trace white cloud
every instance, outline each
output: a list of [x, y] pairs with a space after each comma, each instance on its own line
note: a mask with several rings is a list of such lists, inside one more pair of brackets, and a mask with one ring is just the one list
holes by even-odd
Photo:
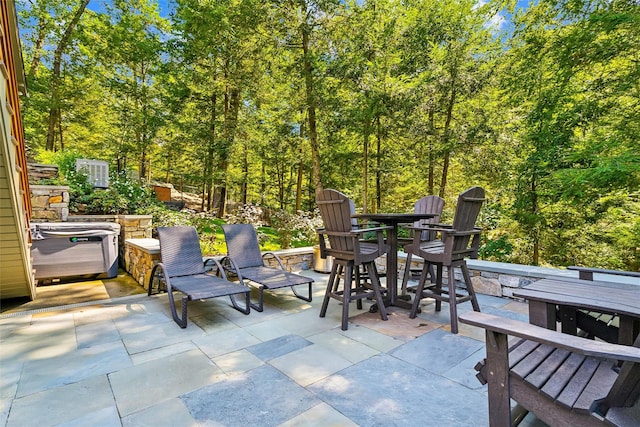
[[502, 30], [506, 24], [506, 18], [502, 15], [498, 13], [491, 18], [487, 24], [487, 27], [496, 30]]

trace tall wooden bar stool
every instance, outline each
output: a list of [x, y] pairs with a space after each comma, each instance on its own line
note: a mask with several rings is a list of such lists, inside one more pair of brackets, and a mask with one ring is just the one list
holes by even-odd
[[[410, 317], [415, 318], [417, 314], [421, 299], [426, 298], [436, 299], [435, 310], [440, 312], [442, 301], [449, 303], [451, 332], [457, 335], [458, 331], [457, 304], [470, 301], [475, 312], [480, 310], [465, 259], [468, 257], [477, 258], [482, 228], [475, 227], [475, 223], [485, 198], [485, 191], [480, 187], [475, 186], [459, 194], [453, 225], [427, 224], [423, 227], [416, 228], [416, 232], [422, 230], [440, 233], [440, 240], [414, 244], [405, 246], [405, 252], [417, 255], [424, 259], [424, 269], [419, 281], [412, 307]], [[435, 283], [426, 284], [426, 271], [431, 265], [436, 265], [436, 274]], [[462, 271], [463, 282], [459, 288], [455, 285], [454, 268], [458, 268]], [[447, 267], [447, 286], [443, 287], [443, 267]]]
[[[382, 290], [378, 274], [375, 265], [375, 259], [388, 252], [389, 248], [384, 241], [384, 231], [390, 227], [362, 227], [353, 224], [354, 204], [346, 195], [335, 190], [329, 189], [321, 191], [316, 200], [325, 226], [318, 230], [321, 257], [333, 256], [334, 260], [319, 317], [325, 317], [330, 297], [342, 302], [342, 330], [348, 330], [349, 306], [351, 301], [358, 301], [358, 308], [362, 308], [361, 299], [369, 298], [376, 299], [382, 320], [387, 320], [387, 315], [382, 298]], [[361, 239], [365, 233], [376, 233], [377, 239], [373, 242], [366, 242]], [[340, 279], [342, 275], [342, 289], [340, 289]]]

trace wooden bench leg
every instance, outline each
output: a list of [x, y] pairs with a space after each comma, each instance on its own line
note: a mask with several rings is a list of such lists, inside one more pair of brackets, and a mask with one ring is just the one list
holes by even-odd
[[487, 364], [486, 369], [487, 374], [489, 399], [489, 415], [491, 427], [511, 427], [511, 417], [508, 348], [508, 342], [507, 335], [486, 330], [486, 337]]

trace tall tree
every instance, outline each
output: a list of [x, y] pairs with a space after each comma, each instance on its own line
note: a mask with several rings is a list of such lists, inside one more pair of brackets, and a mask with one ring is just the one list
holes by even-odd
[[[521, 164], [514, 213], [530, 245], [530, 258], [523, 261], [538, 264], [545, 258], [546, 247], [559, 244], [554, 242], [569, 227], [586, 227], [606, 214], [608, 208], [598, 212], [602, 194], [613, 191], [634, 192], [640, 182], [637, 136], [638, 108], [627, 108], [638, 103], [638, 70], [637, 53], [640, 46], [638, 28], [639, 17], [637, 8], [625, 1], [565, 2], [541, 2], [515, 17], [516, 29], [510, 54], [510, 69], [505, 76], [515, 108], [524, 119], [519, 136], [527, 155]], [[565, 242], [560, 250], [564, 252], [561, 263], [570, 261], [570, 246]], [[566, 201], [571, 201], [575, 206], [568, 210]], [[578, 217], [567, 215], [569, 211], [577, 213]], [[608, 205], [614, 199], [606, 198]]]
[[[492, 11], [486, 6], [478, 6], [476, 2], [442, 0], [433, 2], [416, 2], [408, 16], [411, 22], [406, 33], [407, 47], [404, 64], [405, 69], [418, 83], [414, 86], [418, 93], [414, 119], [412, 125], [421, 129], [422, 138], [428, 146], [428, 189], [435, 192], [434, 184], [439, 180], [438, 193], [442, 198], [446, 195], [452, 155], [466, 151], [477, 141], [479, 128], [483, 127], [481, 110], [469, 115], [470, 110], [483, 108], [473, 101], [481, 95], [491, 81], [492, 59], [499, 47], [488, 26]], [[436, 170], [440, 170], [440, 180], [434, 176]]]
[[108, 38], [102, 53], [102, 62], [105, 68], [106, 80], [116, 108], [120, 130], [118, 157], [121, 166], [127, 162], [128, 157], [132, 156], [137, 164], [140, 179], [150, 179], [150, 155], [154, 147], [154, 140], [162, 124], [163, 108], [160, 104], [160, 88], [157, 82], [157, 75], [160, 71], [162, 47], [161, 33], [169, 29], [167, 22], [159, 16], [156, 3], [147, 0], [129, 0], [116, 2], [108, 8], [109, 15]]
[[60, 95], [60, 83], [61, 75], [62, 57], [66, 50], [75, 29], [90, 0], [81, 0], [81, 1], [71, 18], [67, 23], [59, 41], [54, 51], [53, 60], [53, 71], [51, 79], [51, 99], [48, 126], [46, 145], [46, 150], [54, 150], [54, 142], [56, 130], [58, 128], [58, 136], [60, 144], [60, 148], [63, 148], [63, 142], [62, 127], [60, 123], [61, 118]]

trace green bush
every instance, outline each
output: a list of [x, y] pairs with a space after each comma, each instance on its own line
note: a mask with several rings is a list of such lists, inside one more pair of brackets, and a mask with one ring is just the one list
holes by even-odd
[[70, 196], [69, 209], [73, 212], [81, 212], [89, 214], [136, 214], [146, 209], [160, 204], [153, 191], [139, 180], [133, 178], [125, 171], [119, 173], [111, 168], [109, 189], [96, 189], [88, 181], [86, 173], [82, 171], [76, 171], [76, 160], [85, 157], [73, 150], [52, 153], [45, 151], [38, 154], [38, 162], [49, 164], [57, 164], [60, 178], [49, 184], [59, 184], [70, 185]]
[[298, 211], [295, 215], [281, 210], [272, 215], [272, 225], [275, 229], [280, 239], [280, 245], [283, 249], [295, 246], [306, 246], [313, 245], [317, 239], [316, 234], [316, 229], [322, 226], [322, 221], [318, 212], [308, 212]]

